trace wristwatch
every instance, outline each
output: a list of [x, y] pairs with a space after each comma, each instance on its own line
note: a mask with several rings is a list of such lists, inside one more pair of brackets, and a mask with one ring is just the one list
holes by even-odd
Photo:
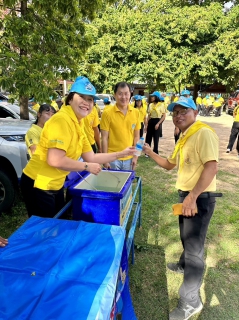
[[84, 169], [87, 170], [88, 168], [88, 163], [85, 163]]

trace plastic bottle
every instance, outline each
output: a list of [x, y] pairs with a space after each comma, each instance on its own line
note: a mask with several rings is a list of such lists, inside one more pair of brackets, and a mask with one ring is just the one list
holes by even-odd
[[135, 151], [134, 155], [139, 156], [141, 155], [144, 144], [144, 137], [141, 137], [136, 144], [136, 153]]

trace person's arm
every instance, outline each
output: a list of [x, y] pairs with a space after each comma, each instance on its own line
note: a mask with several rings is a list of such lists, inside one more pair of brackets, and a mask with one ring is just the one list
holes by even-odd
[[204, 168], [198, 181], [195, 186], [184, 200], [183, 203], [183, 208], [182, 212], [184, 216], [195, 216], [196, 201], [199, 195], [209, 186], [212, 181], [218, 170], [218, 165], [217, 161], [209, 161], [204, 164]]
[[149, 156], [161, 167], [167, 170], [171, 170], [177, 165], [171, 163], [165, 158], [163, 158], [157, 154], [153, 152], [153, 151], [148, 144], [145, 144], [143, 148], [143, 151]]
[[[102, 148], [102, 153], [107, 153], [108, 151], [108, 144], [109, 132], [105, 130], [101, 130], [102, 147], [101, 150]], [[107, 162], [108, 163], [104, 163], [104, 167], [107, 169], [110, 168], [110, 164]]]
[[162, 116], [158, 123], [155, 125], [155, 130], [157, 130], [158, 129], [160, 124], [165, 120], [166, 116], [165, 112], [163, 115], [162, 113]]
[[[113, 161], [119, 158], [122, 158], [129, 155], [133, 155], [135, 151], [135, 147], [129, 147], [124, 150], [119, 152], [94, 154], [93, 151], [86, 152], [81, 155], [85, 162], [77, 161], [79, 160], [74, 160], [66, 156], [66, 152], [64, 150], [53, 148], [48, 149], [47, 162], [50, 166], [66, 171], [81, 171], [86, 170], [91, 173], [98, 174], [101, 170], [101, 164]], [[87, 164], [87, 168], [85, 167]]]
[[100, 136], [100, 132], [98, 126], [94, 127], [93, 126], [94, 134], [94, 138], [98, 149], [98, 153], [101, 153], [101, 149]]
[[0, 236], [0, 247], [4, 247], [8, 244], [8, 240], [3, 238]]

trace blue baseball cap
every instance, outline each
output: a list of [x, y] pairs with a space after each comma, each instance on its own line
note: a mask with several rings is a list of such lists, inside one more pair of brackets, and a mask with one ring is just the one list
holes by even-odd
[[143, 99], [141, 95], [135, 95], [134, 98], [135, 101], [140, 100], [142, 100]]
[[110, 104], [110, 100], [108, 98], [104, 98], [103, 100], [104, 104]]
[[181, 95], [181, 96], [184, 95], [191, 95], [191, 92], [188, 90], [182, 90]]
[[178, 105], [188, 108], [190, 108], [194, 110], [197, 110], [197, 107], [195, 103], [191, 98], [187, 98], [183, 96], [179, 96], [181, 97], [178, 99], [179, 100], [168, 105], [168, 111], [172, 112], [175, 106]]
[[75, 81], [72, 85], [70, 91], [71, 92], [75, 92], [81, 94], [92, 96], [95, 99], [99, 99], [96, 95], [95, 97], [96, 91], [95, 87], [91, 84], [88, 78], [82, 76], [78, 76]]
[[163, 96], [160, 96], [159, 99], [160, 101], [164, 101], [165, 100]]
[[156, 91], [155, 91], [151, 94], [149, 95], [151, 96], [155, 96], [159, 98], [161, 97], [161, 96], [160, 92]]

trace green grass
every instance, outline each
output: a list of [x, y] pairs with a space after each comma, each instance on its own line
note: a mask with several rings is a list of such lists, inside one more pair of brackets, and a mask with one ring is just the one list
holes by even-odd
[[[137, 316], [139, 320], [168, 320], [168, 312], [177, 305], [178, 290], [182, 281], [182, 276], [166, 270], [166, 263], [177, 260], [182, 250], [179, 238], [178, 221], [176, 217], [172, 215], [172, 204], [178, 202], [178, 196], [175, 188], [176, 170], [168, 172], [160, 168], [149, 158], [140, 157], [136, 171], [136, 176], [141, 176], [143, 188], [142, 213], [142, 227], [135, 232], [135, 264], [130, 266], [130, 285], [133, 302]], [[201, 294], [204, 305], [202, 312], [191, 319], [210, 320], [239, 320], [239, 301], [238, 297], [239, 287], [239, 192], [237, 186], [238, 177], [220, 170], [217, 177], [220, 184], [218, 191], [223, 192], [223, 197], [217, 199], [217, 203], [207, 236], [205, 250], [206, 267], [204, 279], [201, 290]], [[27, 218], [24, 206], [20, 199], [9, 215], [3, 214], [0, 218], [0, 235], [7, 237], [19, 227]]]

